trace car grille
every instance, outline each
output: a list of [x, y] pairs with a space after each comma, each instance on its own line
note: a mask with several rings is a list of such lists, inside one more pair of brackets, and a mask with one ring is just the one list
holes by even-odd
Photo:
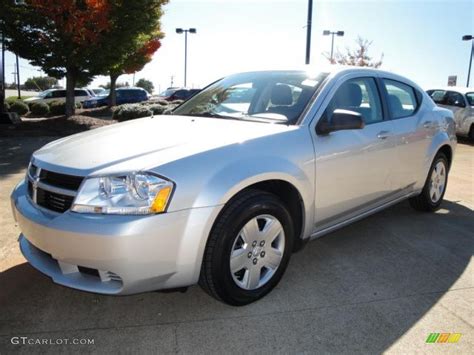
[[28, 194], [34, 203], [41, 207], [58, 213], [62, 213], [70, 209], [77, 192], [84, 178], [79, 176], [68, 175], [41, 169], [33, 164], [31, 164], [28, 169]]

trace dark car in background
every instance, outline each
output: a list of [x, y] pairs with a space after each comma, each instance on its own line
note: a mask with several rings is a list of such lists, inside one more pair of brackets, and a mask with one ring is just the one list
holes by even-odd
[[[126, 87], [124, 88], [118, 88], [116, 91], [116, 104], [118, 105], [130, 103], [137, 103], [149, 100], [149, 93], [145, 90], [141, 88], [135, 87]], [[110, 101], [110, 94], [108, 90], [101, 95], [96, 96], [88, 100], [84, 101], [83, 108], [92, 108], [104, 106], [108, 105]]]
[[200, 89], [175, 88], [171, 87], [166, 90], [158, 95], [158, 98], [161, 99], [168, 101], [182, 100], [185, 101], [201, 91]]

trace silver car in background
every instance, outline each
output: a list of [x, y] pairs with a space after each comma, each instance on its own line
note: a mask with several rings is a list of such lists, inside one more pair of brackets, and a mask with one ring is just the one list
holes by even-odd
[[460, 136], [467, 137], [474, 141], [474, 89], [465, 87], [446, 87], [448, 88], [433, 89], [427, 90], [427, 92], [434, 102], [441, 107], [447, 108], [453, 112], [456, 125], [456, 133]]
[[252, 72], [232, 75], [215, 82], [177, 108], [172, 115], [150, 117], [122, 123], [67, 137], [48, 144], [33, 154], [25, 179], [17, 185], [11, 196], [14, 215], [21, 230], [19, 242], [23, 255], [31, 264], [59, 284], [87, 291], [115, 295], [184, 287], [198, 283], [212, 296], [231, 305], [244, 305], [259, 299], [272, 290], [282, 277], [292, 253], [309, 241], [408, 198], [417, 210], [432, 211], [438, 209], [442, 201], [456, 144], [455, 128], [452, 112], [436, 106], [424, 91], [412, 81], [391, 73], [376, 70], [336, 67], [326, 72], [297, 70]]

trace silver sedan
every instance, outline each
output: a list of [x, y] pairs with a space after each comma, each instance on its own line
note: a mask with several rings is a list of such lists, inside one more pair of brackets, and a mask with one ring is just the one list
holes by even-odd
[[172, 115], [143, 118], [67, 137], [48, 144], [33, 154], [26, 177], [12, 192], [13, 213], [21, 229], [19, 241], [23, 254], [31, 264], [59, 284], [87, 291], [115, 295], [184, 287], [198, 283], [213, 297], [231, 305], [245, 305], [261, 298], [275, 287], [283, 275], [293, 251], [302, 247], [305, 243], [408, 198], [415, 210], [436, 211], [442, 202], [456, 145], [455, 127], [452, 112], [436, 106], [426, 93], [411, 81], [395, 74], [371, 69], [334, 68], [326, 73], [301, 70], [252, 72], [232, 75], [214, 83], [174, 110]]

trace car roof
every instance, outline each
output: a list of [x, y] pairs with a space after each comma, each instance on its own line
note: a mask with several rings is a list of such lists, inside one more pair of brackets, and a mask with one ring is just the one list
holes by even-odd
[[278, 72], [283, 73], [299, 73], [304, 72], [316, 75], [320, 73], [326, 74], [332, 78], [344, 76], [345, 74], [358, 73], [361, 75], [379, 75], [391, 80], [400, 81], [412, 86], [421, 91], [424, 91], [419, 85], [406, 77], [393, 72], [385, 71], [377, 68], [353, 66], [334, 64], [325, 64], [323, 65], [305, 65], [300, 67], [286, 68], [279, 68], [275, 70], [258, 70], [246, 72], [246, 74], [271, 72], [278, 73]]
[[121, 87], [116, 89], [117, 90], [141, 90], [146, 91], [142, 88], [138, 87]]
[[474, 88], [465, 87], [455, 86], [448, 86], [444, 87], [441, 87], [431, 88], [427, 90], [434, 90], [453, 91], [458, 92], [464, 94], [472, 92], [474, 92]]

